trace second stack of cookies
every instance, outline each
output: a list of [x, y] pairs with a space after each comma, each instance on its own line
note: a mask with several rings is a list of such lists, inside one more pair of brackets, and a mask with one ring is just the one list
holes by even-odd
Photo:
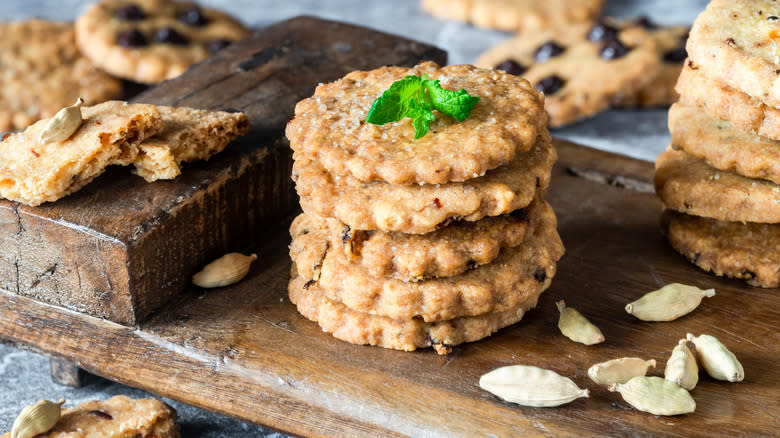
[[[286, 132], [294, 151], [293, 175], [304, 213], [291, 224], [293, 271], [288, 293], [300, 312], [336, 337], [350, 342], [406, 350], [431, 346], [445, 354], [456, 344], [478, 340], [521, 319], [525, 311], [535, 306], [539, 294], [548, 287], [564, 249], [556, 230], [556, 218], [544, 198], [556, 156], [546, 125], [543, 97], [524, 80], [503, 72], [463, 65], [442, 67], [428, 61], [413, 68], [387, 67], [367, 72], [356, 71], [333, 83], [320, 85], [313, 96], [300, 102]], [[409, 75], [438, 79], [446, 90], [464, 90], [480, 99], [470, 116], [460, 123], [441, 114], [431, 125], [429, 134], [416, 140], [410, 119], [379, 126], [364, 122], [372, 102], [395, 82]]]
[[671, 147], [658, 157], [656, 164], [656, 189], [667, 209], [663, 217], [662, 226], [672, 246], [698, 266], [719, 275], [746, 280], [750, 285], [771, 288], [780, 286], [780, 220], [780, 99], [774, 96], [772, 86], [780, 70], [775, 54], [778, 46], [771, 35], [780, 35], [780, 7], [772, 0], [714, 0], [697, 19], [693, 26], [687, 48], [689, 56], [676, 87], [682, 98], [669, 110], [669, 126], [672, 136]]

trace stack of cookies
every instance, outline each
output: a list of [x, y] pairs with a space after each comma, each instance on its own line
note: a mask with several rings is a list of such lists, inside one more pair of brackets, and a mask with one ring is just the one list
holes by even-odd
[[[408, 351], [432, 346], [441, 354], [448, 353], [453, 345], [478, 340], [520, 320], [550, 283], [564, 249], [556, 230], [556, 217], [544, 199], [556, 153], [547, 130], [543, 96], [522, 79], [500, 71], [461, 65], [442, 67], [428, 61], [413, 68], [390, 67], [352, 73], [333, 83], [318, 86], [313, 97], [300, 101], [286, 132], [294, 152], [293, 176], [304, 212], [291, 224], [293, 270], [289, 288], [290, 299], [304, 316], [319, 323], [322, 329], [345, 341]], [[480, 99], [468, 117], [460, 123], [438, 112], [426, 135], [415, 140], [415, 130], [409, 118], [379, 126], [365, 121], [373, 101], [393, 84], [409, 75], [437, 79], [446, 90], [464, 90]]]
[[780, 70], [777, 54], [780, 49], [780, 6], [775, 0], [714, 0], [697, 19], [692, 29], [687, 47], [689, 58], [678, 82], [680, 101], [670, 108], [669, 125], [672, 136], [672, 146], [658, 157], [656, 164], [656, 190], [667, 208], [663, 216], [662, 226], [672, 246], [701, 268], [719, 275], [742, 279], [755, 286], [771, 288], [780, 286], [780, 180], [780, 95], [777, 78]]

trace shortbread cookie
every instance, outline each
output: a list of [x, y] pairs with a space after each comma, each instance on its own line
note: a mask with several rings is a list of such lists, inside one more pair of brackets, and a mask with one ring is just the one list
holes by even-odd
[[[362, 266], [351, 262], [345, 253], [337, 248], [328, 248], [322, 262], [313, 262], [307, 257], [292, 260], [305, 271], [304, 265], [321, 267], [309, 280], [315, 282], [329, 299], [339, 302], [356, 311], [381, 315], [396, 319], [408, 319], [419, 317], [428, 322], [506, 311], [525, 301], [546, 278], [563, 254], [564, 249], [555, 228], [556, 220], [551, 208], [545, 206], [535, 232], [521, 245], [502, 249], [500, 255], [490, 263], [457, 276], [412, 282], [371, 276]], [[327, 242], [327, 235], [310, 233], [299, 237], [309, 240], [318, 238]], [[528, 275], [529, 269], [535, 275]]]
[[[105, 401], [90, 401], [82, 403], [74, 407], [64, 408], [60, 419], [50, 431], [35, 436], [39, 438], [100, 438], [104, 437], [121, 438], [178, 438], [180, 435], [176, 411], [170, 406], [157, 399], [132, 399], [123, 395], [117, 395]], [[8, 432], [0, 438], [10, 438], [12, 434]]]
[[181, 174], [181, 163], [186, 162], [206, 160], [223, 150], [231, 140], [248, 133], [249, 123], [246, 115], [239, 112], [210, 111], [191, 108], [158, 106], [163, 122], [163, 130], [140, 144], [138, 154], [134, 161], [135, 173], [150, 182], [160, 179], [172, 179]]
[[[531, 148], [539, 135], [545, 128], [547, 120], [543, 105], [543, 97], [524, 80], [509, 74], [463, 65], [440, 67], [432, 62], [424, 62], [413, 68], [385, 67], [371, 71], [356, 71], [335, 82], [318, 86], [313, 97], [300, 101], [296, 106], [295, 117], [287, 126], [286, 133], [292, 148], [318, 160], [325, 169], [336, 175], [350, 175], [361, 182], [382, 181], [395, 184], [460, 182], [481, 176], [487, 171], [512, 161], [516, 155]], [[471, 96], [479, 96], [479, 100], [469, 116], [461, 122], [442, 114], [430, 126], [430, 132], [419, 139], [414, 139], [415, 130], [409, 118], [379, 126], [364, 121], [374, 101], [396, 81], [408, 75], [425, 76], [440, 80], [443, 88], [456, 91], [464, 88]]]
[[539, 138], [536, 146], [529, 151], [518, 154], [515, 160], [506, 165], [488, 172], [483, 176], [466, 182], [435, 185], [395, 185], [382, 182], [361, 182], [350, 176], [336, 177], [326, 171], [314, 160], [296, 153], [293, 174], [303, 210], [310, 214], [337, 219], [356, 230], [378, 230], [417, 234], [429, 233], [455, 220], [475, 221], [487, 216], [496, 216], [512, 212], [528, 205], [539, 190], [544, 190], [549, 186], [551, 168], [558, 157], [547, 132]]
[[241, 23], [223, 12], [199, 6], [191, 2], [166, 0], [102, 0], [91, 5], [76, 21], [76, 36], [79, 49], [98, 66], [116, 76], [142, 83], [154, 83], [178, 76], [191, 65], [208, 57], [230, 44], [247, 36], [250, 32]]
[[449, 354], [454, 346], [467, 342], [473, 342], [487, 337], [502, 328], [520, 321], [526, 312], [536, 306], [539, 295], [548, 288], [555, 269], [554, 263], [548, 276], [540, 282], [534, 278], [535, 272], [529, 268], [524, 269], [523, 275], [527, 276], [530, 289], [524, 299], [505, 311], [435, 322], [425, 322], [419, 318], [405, 319], [397, 319], [355, 311], [340, 303], [329, 299], [317, 284], [311, 284], [306, 288], [307, 279], [294, 276], [289, 285], [289, 297], [304, 317], [317, 323], [326, 332], [330, 333], [336, 338], [353, 344], [378, 346], [385, 348], [407, 351], [431, 347], [439, 354]]
[[108, 165], [127, 165], [133, 162], [138, 152], [139, 144], [162, 129], [163, 124], [156, 106], [144, 104], [129, 104], [119, 101], [110, 101], [90, 107], [82, 107], [83, 122], [70, 138], [64, 141], [41, 144], [39, 140], [40, 135], [51, 119], [40, 120], [20, 133], [8, 135], [0, 144], [0, 197], [33, 206], [46, 202], [52, 202], [76, 191], [104, 172]]
[[40, 119], [53, 116], [60, 108], [72, 104], [81, 96], [88, 106], [119, 97], [122, 92], [121, 82], [100, 70], [78, 51], [75, 42], [75, 32], [72, 24], [46, 21], [39, 18], [18, 22], [0, 23], [0, 96], [0, 131], [20, 130]]
[[599, 16], [605, 0], [549, 0], [545, 1], [533, 0], [422, 0], [421, 5], [424, 10], [433, 15], [440, 18], [456, 20], [473, 24], [480, 27], [508, 31], [517, 31], [536, 30], [591, 21]]
[[711, 166], [717, 169], [733, 172], [751, 178], [766, 179], [780, 184], [780, 141], [772, 140], [736, 128], [728, 122], [711, 117], [701, 108], [687, 106], [677, 103], [669, 109], [669, 129], [672, 135], [672, 146], [704, 160]]
[[655, 182], [656, 191], [667, 208], [692, 215], [708, 217], [724, 221], [735, 222], [740, 221], [766, 223], [780, 223], [780, 186], [769, 181], [752, 179], [731, 172], [721, 171], [709, 166], [702, 160], [680, 151], [668, 150], [657, 157], [656, 163]]
[[668, 210], [662, 216], [662, 228], [674, 248], [699, 267], [716, 275], [746, 280], [748, 284], [759, 287], [770, 288], [780, 288], [780, 225], [719, 221], [714, 219], [692, 216]]
[[[436, 277], [451, 277], [493, 261], [499, 254], [501, 248], [518, 246], [533, 232], [539, 222], [543, 201], [536, 199], [527, 207], [505, 215], [484, 218], [475, 222], [457, 221], [441, 229], [422, 235], [352, 230], [338, 221], [325, 219], [323, 223], [314, 225], [307, 215], [298, 216], [291, 227], [291, 235], [294, 239], [305, 232], [316, 230], [327, 233], [328, 246], [335, 250], [343, 250], [352, 263], [360, 264], [372, 277], [393, 278], [406, 281], [418, 281]], [[293, 254], [313, 248], [295, 248], [307, 240], [294, 240], [290, 251], [293, 258], [298, 258]], [[310, 276], [302, 267], [301, 275]]]
[[707, 77], [701, 73], [695, 63], [688, 60], [681, 74], [676, 88], [680, 95], [680, 102], [686, 105], [702, 107], [712, 116], [729, 122], [735, 127], [742, 130], [749, 131], [774, 140], [780, 140], [780, 109], [769, 106], [757, 99], [723, 85]]
[[563, 31], [554, 29], [538, 32], [523, 33], [496, 46], [479, 57], [477, 65], [499, 69], [524, 77], [545, 94], [545, 106], [550, 116], [550, 126], [559, 127], [598, 113], [623, 96], [632, 94], [650, 82], [661, 68], [655, 40], [640, 26], [629, 26], [620, 30], [603, 23], [571, 25]]
[[690, 27], [686, 26], [658, 26], [646, 19], [642, 19], [634, 23], [644, 26], [655, 40], [661, 62], [661, 68], [654, 78], [648, 84], [632, 94], [620, 96], [614, 104], [619, 107], [640, 107], [649, 108], [667, 106], [679, 100], [679, 95], [675, 89], [677, 81], [687, 56], [685, 47]]
[[777, 72], [780, 68], [777, 51], [778, 38], [780, 38], [780, 6], [776, 0], [713, 0], [694, 22], [687, 48], [690, 59], [697, 64], [703, 74], [717, 82], [760, 100], [773, 107], [780, 107], [780, 77]]

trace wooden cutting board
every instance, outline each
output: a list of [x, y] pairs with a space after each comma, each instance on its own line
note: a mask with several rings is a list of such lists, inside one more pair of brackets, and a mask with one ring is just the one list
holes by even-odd
[[[524, 320], [482, 341], [456, 347], [450, 356], [437, 356], [431, 349], [408, 353], [343, 343], [300, 316], [285, 295], [290, 265], [287, 253], [289, 216], [279, 214], [266, 224], [259, 242], [250, 248], [260, 256], [247, 278], [235, 286], [209, 291], [190, 288], [135, 326], [126, 326], [8, 292], [0, 292], [0, 336], [23, 347], [70, 361], [93, 373], [164, 396], [292, 434], [321, 437], [352, 436], [775, 436], [780, 422], [780, 341], [775, 291], [751, 288], [741, 282], [719, 279], [698, 270], [669, 248], [657, 228], [662, 205], [648, 190], [652, 175], [652, 164], [556, 140], [559, 156], [548, 197], [558, 216], [560, 232], [567, 250], [552, 285]], [[659, 361], [658, 376], [673, 346], [687, 333], [708, 333], [721, 339], [742, 361], [747, 375], [743, 383], [721, 383], [704, 376], [692, 394], [697, 402], [697, 412], [679, 417], [658, 417], [632, 410], [620, 397], [595, 386], [585, 373], [593, 363], [624, 356], [638, 356]], [[555, 370], [591, 391], [591, 396], [556, 409], [525, 408], [502, 402], [477, 386], [479, 376], [497, 367], [525, 363]], [[677, 281], [717, 290], [717, 296], [706, 300], [694, 313], [671, 323], [640, 322], [624, 312], [625, 304], [662, 285]], [[563, 298], [599, 326], [607, 338], [603, 344], [589, 347], [573, 343], [558, 333], [555, 301]], [[267, 145], [273, 150], [286, 151], [283, 139]]]

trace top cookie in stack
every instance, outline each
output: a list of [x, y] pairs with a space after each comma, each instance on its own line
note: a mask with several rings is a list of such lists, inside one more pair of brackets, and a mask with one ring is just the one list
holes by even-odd
[[[439, 353], [447, 353], [453, 345], [482, 338], [520, 319], [550, 282], [563, 249], [555, 228], [555, 216], [543, 198], [556, 156], [547, 129], [542, 96], [523, 79], [502, 72], [462, 65], [442, 67], [428, 61], [413, 68], [386, 67], [366, 72], [354, 72], [336, 82], [319, 86], [313, 96], [298, 103], [295, 116], [286, 129], [294, 154], [293, 175], [304, 212], [291, 226], [294, 269], [289, 291], [300, 312], [337, 337], [351, 342], [407, 350], [433, 345]], [[462, 122], [436, 111], [428, 133], [419, 138], [418, 125], [407, 118], [379, 125], [365, 122], [374, 101], [394, 84], [413, 76], [439, 82], [443, 90], [461, 90], [480, 99]]]
[[670, 108], [669, 121], [673, 148], [662, 154], [656, 162], [656, 190], [669, 210], [664, 215], [663, 226], [672, 245], [699, 266], [714, 273], [747, 280], [752, 285], [764, 287], [780, 287], [780, 255], [775, 251], [780, 243], [780, 173], [777, 163], [780, 140], [780, 83], [777, 79], [780, 68], [776, 55], [780, 49], [780, 6], [774, 0], [714, 0], [697, 19], [692, 29], [687, 47], [689, 59], [678, 81], [679, 102]]

